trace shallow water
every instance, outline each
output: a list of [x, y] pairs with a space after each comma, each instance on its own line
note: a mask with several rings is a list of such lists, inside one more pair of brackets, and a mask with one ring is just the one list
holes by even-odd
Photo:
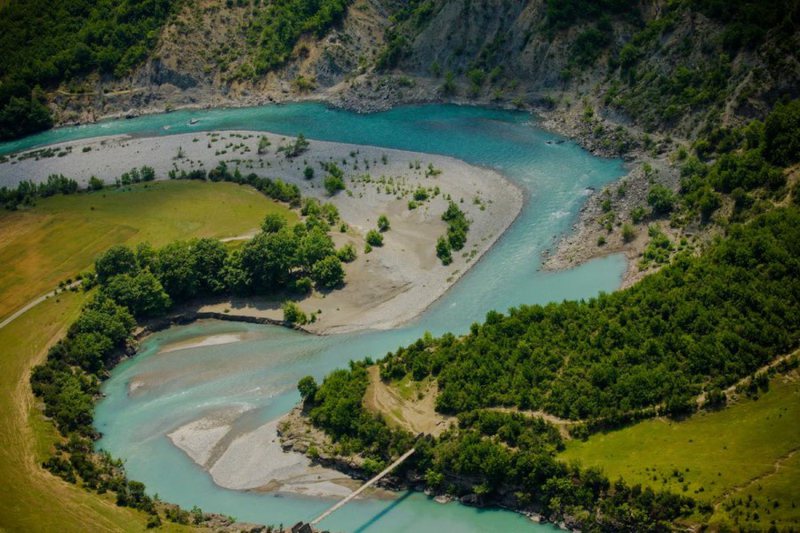
[[[379, 357], [425, 333], [464, 332], [490, 309], [506, 310], [510, 306], [588, 297], [618, 287], [626, 264], [622, 256], [610, 256], [561, 273], [540, 272], [541, 255], [574, 222], [589, 188], [599, 188], [625, 173], [620, 161], [597, 159], [570, 142], [536, 128], [533, 117], [521, 112], [443, 105], [403, 107], [385, 113], [358, 115], [306, 103], [246, 109], [178, 112], [53, 131], [0, 146], [0, 153], [24, 149], [35, 145], [116, 133], [159, 135], [206, 129], [258, 129], [293, 135], [301, 132], [310, 138], [382, 146], [450, 155], [475, 164], [495, 168], [524, 188], [529, 198], [519, 218], [492, 250], [462, 280], [412, 324], [393, 330], [317, 338], [276, 327], [207, 321], [162, 332], [146, 340], [138, 357], [119, 366], [104, 387], [107, 397], [97, 407], [96, 424], [105, 435], [99, 445], [125, 460], [129, 474], [165, 500], [236, 516], [241, 520], [287, 524], [310, 519], [332, 503], [328, 500], [287, 495], [247, 493], [221, 489], [165, 436], [174, 429], [213, 411], [234, 406], [250, 409], [237, 423], [237, 431], [254, 428], [287, 412], [300, 399], [293, 385], [307, 373], [319, 378], [350, 360], [370, 356]], [[405, 494], [392, 501], [362, 499], [322, 522], [324, 527], [338, 531], [530, 531], [549, 527], [535, 525], [517, 514], [498, 510], [478, 510], [455, 504], [439, 505], [420, 494]], [[243, 334], [245, 340], [231, 344], [204, 346], [158, 354], [161, 346], [205, 335]], [[200, 119], [196, 126], [187, 125], [191, 117]], [[128, 395], [132, 381], [140, 388]]]

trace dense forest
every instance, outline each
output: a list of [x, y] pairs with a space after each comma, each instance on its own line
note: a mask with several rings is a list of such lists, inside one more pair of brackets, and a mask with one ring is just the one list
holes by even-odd
[[[797, 204], [800, 191], [788, 192], [783, 168], [800, 161], [800, 100], [777, 106], [764, 123], [753, 121], [745, 128], [722, 130], [695, 144], [696, 154], [684, 163], [680, 194], [675, 199], [651, 194], [650, 199], [655, 217], [676, 210], [675, 218], [701, 216], [706, 219], [726, 201], [730, 206], [728, 236], [697, 259], [686, 251], [678, 253], [664, 270], [627, 290], [585, 301], [510, 309], [507, 316], [490, 311], [483, 325], [474, 324], [470, 334], [459, 340], [449, 334], [435, 341], [419, 341], [382, 362], [383, 379], [398, 379], [408, 374], [417, 380], [434, 375], [440, 387], [437, 408], [444, 412], [456, 413], [481, 407], [504, 406], [543, 410], [566, 419], [616, 419], [637, 411], [656, 408], [676, 414], [693, 410], [693, 398], [703, 391], [716, 391], [755, 371], [777, 355], [795, 348], [800, 340], [800, 328], [793, 318], [800, 310], [800, 287], [798, 283], [800, 223], [795, 210], [773, 212], [774, 203], [786, 198]], [[737, 224], [758, 217], [746, 225]]]
[[160, 29], [174, 10], [177, 0], [104, 0], [93, 2], [86, 0], [71, 0], [54, 3], [39, 0], [29, 1], [11, 0], [0, 8], [0, 140], [24, 135], [50, 127], [52, 123], [42, 90], [96, 71], [105, 75], [123, 77], [148, 56], [156, 42]]
[[[118, 79], [128, 75], [153, 53], [164, 25], [175, 16], [183, 4], [182, 0], [103, 0], [96, 2], [85, 0], [68, 0], [53, 4], [39, 0], [30, 1], [12, 0], [0, 6], [0, 140], [18, 137], [51, 127], [53, 122], [44, 93], [66, 82], [68, 92], [72, 83], [77, 87], [88, 74], [97, 73], [104, 79]], [[350, 0], [272, 0], [252, 3], [252, 16], [248, 24], [248, 40], [255, 51], [252, 63], [247, 63], [238, 74], [242, 78], [253, 79], [285, 64], [299, 38], [305, 33], [320, 38], [334, 24], [342, 20]]]
[[532, 506], [551, 518], [572, 517], [577, 525], [630, 530], [657, 529], [694, 511], [696, 503], [688, 498], [610, 482], [599, 472], [557, 462], [554, 455], [564, 446], [557, 430], [542, 419], [484, 409], [495, 405], [542, 410], [567, 418], [602, 417], [626, 421], [626, 411], [648, 407], [679, 417], [696, 409], [695, 395], [705, 389], [711, 402], [719, 398], [719, 388], [751, 373], [775, 357], [797, 347], [800, 337], [800, 219], [797, 206], [762, 214], [746, 224], [735, 226], [702, 257], [683, 257], [628, 290], [583, 301], [519, 307], [504, 315], [491, 311], [483, 325], [474, 324], [469, 335], [422, 339], [378, 361], [383, 379], [434, 377], [440, 386], [436, 409], [458, 415], [459, 425], [437, 438], [421, 438], [388, 426], [384, 419], [363, 406], [371, 360], [351, 363], [350, 369], [333, 371], [319, 386], [309, 377], [298, 384], [311, 422], [326, 431], [337, 443], [340, 453], [359, 453], [369, 459], [365, 466], [375, 471], [413, 444], [418, 451], [406, 467], [406, 474], [424, 481], [431, 490], [504, 502], [523, 508]]

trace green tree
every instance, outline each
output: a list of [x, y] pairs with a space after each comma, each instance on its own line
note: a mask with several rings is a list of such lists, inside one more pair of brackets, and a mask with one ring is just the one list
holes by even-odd
[[675, 201], [675, 195], [671, 190], [661, 185], [655, 184], [648, 193], [647, 201], [655, 214], [660, 215], [668, 214], [673, 209]]
[[104, 188], [104, 182], [100, 179], [93, 175], [89, 178], [88, 185], [89, 189], [93, 191], [100, 190]]
[[95, 270], [99, 282], [103, 283], [112, 277], [121, 274], [135, 274], [138, 270], [138, 264], [135, 256], [133, 252], [129, 247], [122, 245], [115, 245], [108, 250], [95, 260]]
[[194, 269], [197, 291], [200, 294], [204, 294], [217, 293], [223, 291], [226, 287], [224, 279], [223, 271], [228, 254], [223, 243], [216, 239], [205, 238], [194, 241], [191, 248], [193, 259], [193, 271]]
[[263, 232], [268, 233], [276, 233], [281, 230], [287, 226], [287, 222], [284, 216], [276, 213], [271, 213], [266, 216], [261, 227]]
[[241, 267], [249, 280], [251, 290], [258, 292], [272, 292], [286, 286], [289, 280], [292, 268], [296, 265], [298, 249], [298, 238], [287, 229], [273, 234], [260, 234], [247, 243], [241, 250]]
[[767, 118], [764, 127], [764, 155], [767, 160], [776, 165], [784, 167], [800, 161], [800, 99], [796, 99], [787, 104], [778, 104]]
[[123, 274], [116, 276], [103, 285], [102, 292], [116, 302], [128, 308], [134, 316], [145, 317], [160, 316], [171, 306], [170, 298], [157, 278], [148, 271], [142, 271], [134, 276]]
[[335, 246], [331, 238], [321, 229], [317, 227], [312, 227], [300, 240], [297, 255], [299, 264], [309, 268], [316, 263], [326, 257], [331, 256], [336, 254]]
[[336, 255], [329, 255], [314, 263], [311, 271], [311, 275], [318, 287], [329, 289], [334, 288], [339, 285], [344, 281], [345, 275], [341, 262]]
[[452, 261], [452, 257], [451, 248], [448, 240], [443, 237], [439, 237], [437, 241], [436, 248], [436, 252], [437, 256], [441, 261], [445, 265], [449, 265]]
[[311, 376], [305, 376], [299, 380], [297, 387], [303, 401], [309, 404], [313, 403], [315, 395], [318, 389], [318, 385], [315, 379]]

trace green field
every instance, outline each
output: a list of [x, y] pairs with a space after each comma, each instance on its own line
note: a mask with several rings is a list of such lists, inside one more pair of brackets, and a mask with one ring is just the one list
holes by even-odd
[[61, 335], [67, 324], [76, 317], [84, 295], [67, 293], [57, 299], [51, 299], [30, 311], [0, 331], [0, 346], [4, 347], [0, 361], [0, 434], [0, 496], [0, 529], [16, 531], [50, 530], [69, 531], [104, 530], [142, 530], [145, 522], [145, 515], [126, 508], [118, 508], [110, 495], [99, 497], [67, 483], [39, 468], [40, 460], [52, 444], [56, 434], [51, 424], [44, 420], [34, 403], [27, 377], [31, 367], [43, 357], [45, 348]]
[[87, 268], [98, 254], [114, 244], [148, 241], [157, 246], [179, 239], [195, 237], [228, 237], [242, 234], [258, 227], [267, 213], [280, 212], [294, 221], [296, 214], [251, 188], [230, 183], [212, 183], [193, 181], [165, 181], [138, 185], [130, 188], [52, 197], [38, 201], [34, 208], [13, 212], [0, 212], [0, 263], [4, 267], [0, 272], [0, 320], [30, 300], [54, 288], [61, 281]]
[[[60, 281], [90, 266], [96, 255], [113, 244], [149, 241], [157, 246], [176, 239], [236, 236], [258, 227], [267, 213], [280, 212], [295, 221], [295, 214], [250, 188], [227, 183], [183, 182], [161, 182], [139, 185], [127, 190], [110, 190], [96, 193], [53, 197], [40, 201], [30, 210], [0, 213], [0, 262], [4, 267], [0, 273], [0, 317], [8, 315], [31, 299], [52, 289]], [[0, 391], [0, 503], [0, 530], [27, 531], [39, 530], [78, 531], [140, 531], [145, 529], [147, 514], [116, 506], [112, 495], [99, 496], [67, 483], [39, 467], [58, 437], [53, 425], [43, 417], [30, 391], [29, 378], [31, 368], [44, 359], [47, 348], [59, 338], [76, 316], [86, 296], [82, 293], [65, 292], [42, 303], [0, 330]], [[165, 522], [164, 529], [173, 530], [181, 528]]]
[[[794, 453], [800, 450], [800, 378], [795, 370], [791, 375], [773, 379], [769, 391], [755, 400], [744, 399], [724, 410], [708, 413], [702, 412], [684, 421], [677, 422], [664, 419], [649, 420], [621, 430], [592, 436], [586, 442], [570, 441], [560, 458], [569, 461], [576, 460], [587, 466], [599, 466], [613, 480], [621, 477], [628, 482], [689, 495], [716, 507], [710, 522], [734, 524], [738, 515], [738, 525], [750, 528], [769, 528], [773, 520], [778, 528], [800, 528], [800, 454]], [[748, 508], [748, 495], [752, 495], [753, 501]], [[729, 510], [725, 508], [733, 503], [739, 504]]]

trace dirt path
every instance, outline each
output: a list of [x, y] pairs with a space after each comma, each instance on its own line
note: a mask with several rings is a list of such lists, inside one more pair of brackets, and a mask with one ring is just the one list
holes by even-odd
[[743, 491], [755, 484], [760, 482], [772, 476], [777, 475], [785, 463], [791, 459], [800, 449], [796, 448], [776, 459], [773, 465], [772, 471], [765, 472], [753, 478], [742, 484], [732, 487], [721, 494], [718, 499], [714, 502], [714, 510], [717, 511], [721, 505], [733, 495]]
[[380, 378], [378, 366], [373, 366], [368, 369], [370, 382], [364, 398], [365, 406], [372, 411], [382, 413], [390, 423], [403, 428], [415, 434], [423, 433], [438, 437], [443, 432], [451, 425], [455, 423], [455, 418], [435, 412], [435, 400], [439, 389], [433, 381], [420, 391], [416, 399], [404, 399], [396, 389], [386, 384]]
[[56, 289], [38, 297], [32, 300], [3, 320], [0, 324], [0, 329], [5, 327], [19, 317], [31, 309], [40, 304], [49, 298], [58, 294], [62, 291], [72, 289], [80, 286], [82, 282], [79, 280], [68, 285], [63, 289]]
[[[744, 385], [747, 383], [752, 375], [760, 374], [766, 372], [792, 357], [800, 355], [800, 350], [796, 350], [787, 354], [777, 357], [770, 362], [764, 365], [749, 375], [744, 377], [723, 391], [728, 401], [731, 401], [731, 395], [735, 393], [737, 387]], [[705, 402], [706, 392], [699, 394], [696, 400], [698, 407], [702, 405]]]
[[571, 438], [569, 431], [569, 427], [582, 422], [581, 420], [567, 420], [545, 412], [540, 410], [522, 410], [512, 407], [491, 407], [486, 409], [489, 410], [507, 413], [516, 413], [527, 417], [536, 418], [541, 418], [555, 426], [559, 431], [562, 438], [566, 440]]

